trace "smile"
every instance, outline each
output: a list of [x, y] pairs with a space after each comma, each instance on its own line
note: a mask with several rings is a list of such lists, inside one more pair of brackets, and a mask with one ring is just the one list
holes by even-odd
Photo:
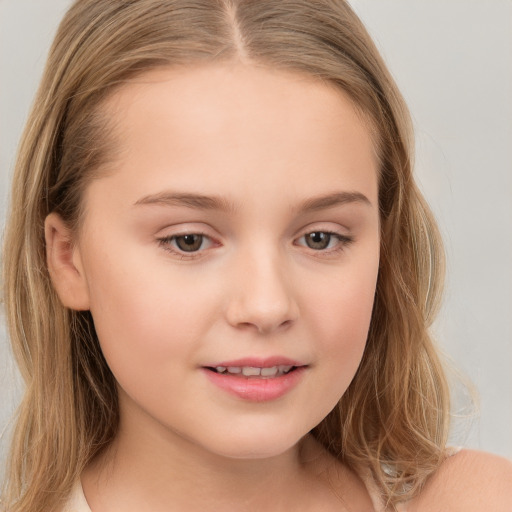
[[209, 365], [201, 368], [210, 383], [223, 392], [249, 402], [262, 402], [271, 401], [283, 397], [300, 384], [309, 367], [298, 362], [281, 358], [273, 358], [264, 360], [247, 359], [227, 362], [223, 364]]
[[265, 367], [243, 366], [231, 366], [227, 367], [223, 366], [218, 366], [214, 368], [208, 368], [211, 370], [219, 374], [237, 375], [241, 377], [249, 377], [272, 378], [287, 374], [297, 367], [290, 365], [278, 365], [280, 366]]

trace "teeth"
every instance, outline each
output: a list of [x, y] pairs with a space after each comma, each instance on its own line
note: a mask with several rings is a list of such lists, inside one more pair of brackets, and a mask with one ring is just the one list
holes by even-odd
[[256, 376], [261, 375], [261, 368], [251, 367], [243, 367], [242, 370], [242, 374], [245, 376]]
[[267, 367], [263, 368], [255, 367], [230, 367], [218, 366], [214, 368], [218, 373], [227, 374], [241, 374], [247, 377], [259, 376], [264, 377], [271, 377], [280, 376], [285, 374], [289, 372], [294, 366], [288, 365], [278, 365], [280, 366]]
[[277, 374], [278, 370], [278, 369], [275, 365], [274, 367], [266, 368], [261, 368], [261, 376], [269, 377], [270, 376], [274, 376]]

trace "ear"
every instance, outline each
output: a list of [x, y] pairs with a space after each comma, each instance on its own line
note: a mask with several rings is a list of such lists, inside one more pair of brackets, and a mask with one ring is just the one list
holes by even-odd
[[62, 304], [66, 307], [76, 310], [89, 310], [89, 291], [79, 249], [74, 245], [71, 231], [62, 218], [57, 213], [50, 213], [45, 220], [45, 232], [47, 264], [52, 283]]

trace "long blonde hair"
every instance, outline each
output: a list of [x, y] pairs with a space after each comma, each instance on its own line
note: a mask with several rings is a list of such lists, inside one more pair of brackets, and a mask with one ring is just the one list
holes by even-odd
[[443, 276], [443, 255], [437, 227], [412, 177], [413, 140], [407, 108], [369, 35], [346, 1], [336, 0], [77, 0], [63, 19], [55, 39], [19, 151], [12, 191], [11, 207], [4, 243], [4, 281], [6, 310], [11, 343], [27, 387], [17, 416], [3, 501], [8, 511], [57, 510], [85, 465], [114, 439], [119, 421], [115, 381], [101, 353], [90, 313], [67, 310], [61, 305], [51, 283], [45, 260], [44, 218], [56, 210], [75, 230], [79, 225], [83, 190], [110, 159], [109, 126], [100, 105], [114, 90], [132, 78], [154, 67], [239, 59], [306, 74], [337, 86], [348, 94], [372, 127], [380, 160], [379, 193], [382, 233], [381, 259], [374, 308], [366, 349], [356, 376], [336, 408], [312, 432], [329, 451], [349, 466], [370, 472], [388, 505], [412, 497], [441, 462], [447, 437], [449, 404], [446, 380], [428, 330], [437, 309]]

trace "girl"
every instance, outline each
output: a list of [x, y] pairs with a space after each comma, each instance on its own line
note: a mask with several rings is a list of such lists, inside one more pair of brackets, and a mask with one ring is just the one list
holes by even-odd
[[77, 0], [60, 26], [20, 151], [14, 180], [11, 212], [5, 242], [5, 299], [11, 339], [27, 387], [14, 434], [3, 507], [10, 511], [261, 510], [418, 511], [441, 510], [507, 510], [512, 499], [510, 463], [493, 456], [446, 448], [449, 402], [445, 377], [428, 332], [439, 298], [443, 269], [441, 245], [434, 221], [411, 176], [412, 138], [407, 110], [372, 41], [345, 1], [232, 0]]

